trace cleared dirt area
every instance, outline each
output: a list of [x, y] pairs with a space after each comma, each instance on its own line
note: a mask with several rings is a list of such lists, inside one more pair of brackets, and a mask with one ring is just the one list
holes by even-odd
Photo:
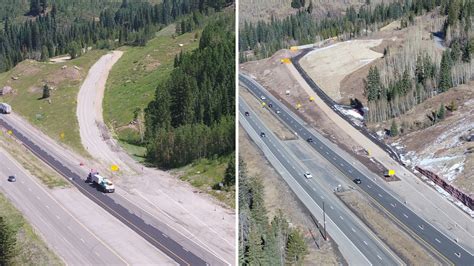
[[400, 229], [397, 225], [393, 223], [391, 219], [375, 205], [358, 191], [351, 190], [335, 194], [370, 228], [399, 256], [409, 265], [442, 265], [438, 261], [423, 248], [404, 231]]
[[304, 232], [305, 238], [309, 248], [309, 253], [305, 258], [303, 265], [335, 265], [345, 263], [334, 242], [330, 241], [324, 241], [322, 237], [305, 207], [301, 204], [288, 186], [267, 160], [263, 154], [252, 141], [242, 127], [239, 128], [239, 154], [246, 164], [249, 176], [253, 176], [258, 178], [263, 182], [265, 204], [268, 211], [268, 216], [272, 217], [281, 209], [291, 224], [298, 227]]
[[317, 83], [328, 96], [337, 101], [341, 100], [340, 85], [341, 81], [349, 74], [370, 63], [374, 60], [383, 56], [383, 54], [371, 50], [371, 48], [378, 46], [382, 43], [382, 39], [376, 40], [358, 40], [342, 42], [326, 47], [312, 51], [300, 60], [301, 65], [312, 79]]
[[267, 125], [276, 136], [282, 140], [286, 140], [297, 139], [293, 132], [271, 113], [276, 111], [268, 106], [263, 106], [259, 100], [251, 93], [244, 87], [239, 87], [239, 95], [244, 98], [246, 102], [252, 109], [254, 111], [258, 114], [258, 116], [266, 121], [268, 121]]

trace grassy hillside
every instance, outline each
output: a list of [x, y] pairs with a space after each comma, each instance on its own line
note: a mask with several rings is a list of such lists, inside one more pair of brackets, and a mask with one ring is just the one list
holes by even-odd
[[7, 199], [4, 195], [0, 193], [0, 217], [4, 217], [6, 220], [8, 225], [16, 232], [17, 246], [18, 253], [13, 260], [13, 265], [62, 265], [64, 264], [59, 257], [58, 257], [48, 248], [46, 244], [34, 230], [30, 224], [25, 219], [22, 215]]
[[[199, 42], [195, 41], [196, 33], [188, 33], [175, 37], [171, 37], [175, 32], [173, 24], [159, 32], [155, 38], [149, 41], [145, 47], [123, 47], [124, 54], [111, 70], [107, 82], [103, 105], [104, 115], [104, 119], [107, 125], [116, 133], [119, 140], [130, 143], [135, 143], [139, 137], [136, 127], [128, 125], [134, 118], [134, 110], [137, 108], [144, 109], [154, 98], [155, 90], [158, 84], [168, 77], [173, 68], [175, 55], [183, 52], [192, 50], [198, 47]], [[126, 145], [125, 147], [130, 151], [135, 148]]]
[[[0, 74], [0, 87], [7, 86], [11, 86], [15, 92], [6, 96], [0, 97], [0, 101], [11, 103], [14, 111], [27, 119], [33, 124], [54, 139], [63, 143], [84, 155], [86, 153], [81, 144], [76, 115], [76, 100], [78, 91], [90, 67], [106, 52], [101, 50], [96, 50], [88, 53], [79, 58], [62, 63], [47, 63], [28, 60], [21, 63], [11, 70]], [[42, 95], [42, 87], [45, 83], [49, 84], [53, 89], [49, 100], [41, 99]]]

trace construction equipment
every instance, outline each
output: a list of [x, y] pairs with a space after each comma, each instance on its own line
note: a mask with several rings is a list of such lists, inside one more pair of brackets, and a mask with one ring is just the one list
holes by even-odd
[[385, 171], [385, 172], [384, 176], [387, 177], [391, 177], [395, 175], [395, 170], [389, 170]]
[[105, 193], [112, 193], [115, 191], [114, 184], [108, 179], [99, 175], [99, 173], [95, 171], [91, 171], [88, 175], [86, 181], [94, 184], [98, 186], [99, 190]]

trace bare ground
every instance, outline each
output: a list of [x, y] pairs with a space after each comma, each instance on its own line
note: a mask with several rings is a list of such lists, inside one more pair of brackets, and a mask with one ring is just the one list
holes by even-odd
[[365, 197], [360, 192], [353, 190], [349, 190], [344, 192], [336, 193], [339, 198], [382, 240], [399, 256], [409, 265], [441, 265], [439, 261], [438, 261], [431, 255], [419, 244], [404, 231], [399, 228], [393, 221], [372, 202]]
[[265, 206], [268, 211], [268, 216], [273, 217], [281, 209], [291, 224], [299, 228], [304, 232], [305, 238], [309, 248], [309, 253], [305, 258], [304, 265], [333, 265], [345, 263], [335, 244], [332, 240], [326, 242], [323, 239], [305, 207], [299, 201], [288, 186], [267, 160], [263, 154], [250, 139], [248, 135], [242, 127], [239, 128], [239, 155], [246, 163], [249, 175], [259, 178], [263, 182]]
[[378, 46], [382, 43], [382, 39], [376, 40], [356, 40], [337, 43], [333, 45], [312, 51], [300, 60], [301, 65], [312, 79], [317, 83], [328, 96], [337, 101], [341, 100], [340, 85], [341, 81], [349, 74], [383, 56], [383, 54], [371, 50], [371, 48]]

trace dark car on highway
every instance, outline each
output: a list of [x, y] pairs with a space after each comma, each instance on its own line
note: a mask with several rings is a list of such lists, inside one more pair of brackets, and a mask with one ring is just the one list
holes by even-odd
[[357, 178], [352, 181], [357, 184], [361, 184], [361, 179]]
[[246, 111], [245, 114], [245, 116], [249, 116], [250, 115], [249, 112]]
[[16, 182], [16, 177], [12, 175], [13, 176], [9, 176], [8, 179], [9, 182]]
[[312, 143], [313, 141], [313, 139], [312, 138], [308, 138], [307, 141], [307, 142]]
[[260, 135], [261, 137], [265, 137], [266, 136], [264, 132], [261, 132]]

